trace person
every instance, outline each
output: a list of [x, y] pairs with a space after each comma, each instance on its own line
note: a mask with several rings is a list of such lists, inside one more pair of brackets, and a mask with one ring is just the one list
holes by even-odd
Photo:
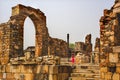
[[72, 67], [74, 65], [75, 61], [74, 54], [72, 53], [71, 61], [72, 63]]

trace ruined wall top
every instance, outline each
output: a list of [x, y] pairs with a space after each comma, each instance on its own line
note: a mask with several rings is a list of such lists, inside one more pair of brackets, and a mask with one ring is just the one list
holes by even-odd
[[115, 0], [115, 4], [117, 2], [120, 2], [120, 0]]
[[91, 43], [91, 34], [88, 34], [85, 38], [85, 43], [87, 44]]
[[43, 15], [41, 16], [45, 16], [43, 12], [38, 9], [33, 8], [29, 6], [26, 6], [19, 4], [13, 7], [12, 8], [12, 16], [20, 15], [25, 16], [27, 15], [28, 16], [33, 14], [37, 16], [39, 15], [37, 14]]

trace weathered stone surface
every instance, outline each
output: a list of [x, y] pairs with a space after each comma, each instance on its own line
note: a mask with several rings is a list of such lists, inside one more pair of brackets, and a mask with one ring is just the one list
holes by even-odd
[[76, 62], [77, 64], [82, 63], [89, 63], [90, 62], [90, 58], [92, 50], [91, 36], [91, 34], [88, 34], [85, 38], [85, 42], [75, 42], [75, 51], [78, 55], [76, 57]]
[[15, 57], [22, 56], [23, 54], [23, 33], [24, 29], [23, 28], [24, 22], [26, 18], [26, 17], [30, 17], [34, 24], [35, 24], [36, 34], [36, 41], [35, 52], [35, 56], [37, 57], [44, 54], [44, 56], [47, 52], [48, 42], [48, 35], [49, 37], [48, 31], [46, 25], [46, 18], [44, 14], [40, 11], [36, 9], [30, 7], [26, 7], [22, 5], [18, 5], [12, 8], [12, 15], [9, 21], [5, 24], [1, 24], [0, 27], [1, 27], [0, 30], [1, 36], [0, 41], [0, 43], [1, 41], [0, 46], [2, 50], [0, 50], [0, 54], [2, 58], [4, 55], [4, 61], [1, 62], [2, 64], [6, 64], [8, 62], [9, 58], [9, 56], [11, 57]]
[[67, 57], [67, 43], [63, 40], [55, 38], [51, 38], [50, 36], [49, 41], [49, 46], [51, 55], [54, 55], [62, 57]]
[[111, 80], [112, 78], [112, 73], [111, 72], [107, 72], [106, 74], [105, 72], [105, 80]]
[[94, 50], [95, 52], [99, 52], [100, 50], [100, 38], [96, 38], [96, 40]]
[[109, 53], [109, 62], [116, 63], [118, 63], [118, 59], [119, 61], [118, 57], [118, 53]]
[[90, 54], [91, 51], [92, 53], [92, 49], [91, 38], [91, 34], [88, 34], [85, 38], [85, 44], [86, 46], [85, 51]]
[[78, 51], [83, 52], [85, 47], [85, 46], [84, 42], [75, 42], [75, 51]]
[[[32, 20], [35, 26], [35, 30], [36, 42], [34, 53], [34, 57], [38, 57], [40, 56], [47, 55], [48, 51], [48, 46], [49, 46], [51, 50], [51, 54], [61, 56], [61, 57], [65, 57], [67, 54], [67, 43], [64, 41], [60, 39], [55, 38], [51, 38], [49, 35], [48, 30], [46, 26], [46, 17], [43, 12], [42, 12], [38, 9], [34, 9], [34, 8], [27, 6], [29, 7], [24, 6], [20, 4], [12, 8], [12, 15], [7, 23], [0, 24], [0, 63], [3, 64], [7, 64], [8, 61], [9, 63], [9, 58], [14, 58], [22, 56], [24, 56], [23, 43], [24, 24], [25, 19], [28, 17]], [[27, 54], [26, 56], [26, 60], [30, 60], [27, 58], [30, 58], [30, 55]]]
[[[120, 31], [120, 13], [119, 15], [120, 11], [120, 1], [118, 0], [116, 0], [114, 5], [113, 6], [110, 10], [105, 9], [104, 11], [104, 15], [101, 17], [100, 22], [100, 58], [101, 74], [104, 76], [101, 76], [102, 79], [107, 80], [119, 80], [119, 66], [120, 56], [119, 58], [120, 54], [118, 53], [120, 53], [119, 49], [120, 43], [120, 37], [119, 39]], [[106, 70], [105, 68], [106, 66]]]
[[103, 72], [100, 73], [100, 78], [103, 79], [105, 79], [105, 73]]
[[112, 80], [120, 80], [120, 74], [118, 73], [114, 73], [113, 76]]
[[58, 75], [54, 74], [50, 74], [49, 76], [49, 80], [58, 80]]
[[99, 58], [100, 54], [99, 52], [95, 52], [94, 55], [94, 62], [95, 64], [99, 64], [100, 60], [100, 56]]
[[[20, 4], [12, 8], [12, 15], [7, 23], [0, 24], [0, 80], [4, 80], [2, 79], [9, 80], [45, 80], [43, 79], [50, 80], [59, 80], [59, 79], [61, 77], [63, 78], [61, 80], [63, 80], [68, 79], [69, 75], [71, 72], [71, 67], [69, 66], [56, 66], [60, 64], [60, 57], [66, 57], [68, 49], [67, 50], [67, 45], [66, 41], [59, 39], [50, 37], [46, 25], [46, 17], [43, 12], [42, 13], [39, 9], [35, 9], [33, 8], [28, 6], [24, 6]], [[29, 47], [25, 50], [23, 50], [23, 40], [24, 26], [24, 22], [27, 17], [28, 17], [31, 19], [35, 26], [35, 37], [36, 35], [35, 43], [36, 41], [35, 46]], [[61, 76], [58, 78], [59, 72], [60, 72]], [[49, 49], [49, 53], [48, 55], [48, 51]]]
[[78, 51], [84, 53], [90, 54], [92, 51], [92, 47], [91, 38], [91, 34], [88, 34], [85, 38], [85, 42], [75, 42], [75, 51]]
[[116, 72], [119, 73], [120, 73], [120, 66], [117, 66], [116, 68]]
[[104, 67], [100, 68], [100, 70], [101, 74], [103, 71], [104, 73], [108, 72], [108, 67]]
[[120, 46], [114, 46], [113, 48], [113, 52], [117, 53], [120, 52]]
[[58, 74], [58, 66], [52, 65], [50, 66], [49, 67], [49, 74]]

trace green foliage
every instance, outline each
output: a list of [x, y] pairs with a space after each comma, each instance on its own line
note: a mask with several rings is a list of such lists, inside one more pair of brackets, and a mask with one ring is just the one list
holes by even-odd
[[75, 45], [74, 43], [70, 43], [69, 46], [70, 48], [74, 49]]

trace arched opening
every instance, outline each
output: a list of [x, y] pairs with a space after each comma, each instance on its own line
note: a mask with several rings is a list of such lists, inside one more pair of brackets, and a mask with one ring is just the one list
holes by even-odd
[[29, 47], [32, 46], [32, 47], [35, 46], [35, 29], [34, 25], [32, 21], [28, 16], [25, 20], [24, 24], [24, 28], [23, 32], [24, 30], [24, 35], [23, 40], [24, 40], [23, 44], [23, 48], [24, 50]]

